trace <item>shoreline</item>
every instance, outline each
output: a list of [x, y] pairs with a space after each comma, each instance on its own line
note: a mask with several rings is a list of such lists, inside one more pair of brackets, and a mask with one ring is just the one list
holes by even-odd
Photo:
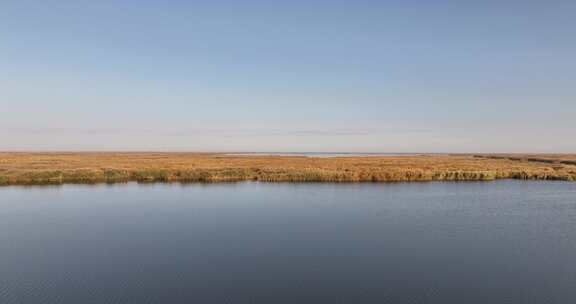
[[546, 182], [549, 183], [564, 183], [571, 184], [575, 181], [553, 180], [523, 179], [496, 179], [494, 180], [450, 180], [409, 181], [369, 182], [278, 182], [256, 181], [248, 180], [220, 182], [183, 182], [179, 181], [169, 182], [155, 181], [149, 182], [143, 181], [105, 182], [84, 183], [80, 182], [58, 183], [15, 184], [8, 184], [0, 185], [0, 190], [5, 189], [27, 188], [31, 189], [58, 188], [70, 186], [73, 187], [77, 186], [90, 188], [95, 187], [112, 187], [135, 186], [163, 186], [176, 187], [199, 186], [238, 185], [260, 184], [263, 185], [327, 185], [339, 186], [366, 185], [380, 185], [384, 186], [418, 184], [464, 184], [483, 183], [487, 184], [503, 182], [532, 183]]
[[188, 183], [211, 183], [253, 181], [259, 182], [328, 183], [376, 183], [399, 182], [462, 181], [489, 181], [503, 179], [576, 181], [576, 155], [549, 155], [537, 157], [530, 155], [521, 156], [472, 154], [468, 155], [441, 155], [344, 157], [316, 158], [284, 156], [232, 156], [223, 154], [169, 153], [31, 153], [16, 153], [2, 152], [0, 156], [0, 185], [86, 184], [139, 182], [144, 183], [165, 182]]

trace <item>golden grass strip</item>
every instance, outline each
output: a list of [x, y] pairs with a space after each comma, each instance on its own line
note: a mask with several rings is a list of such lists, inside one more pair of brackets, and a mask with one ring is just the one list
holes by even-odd
[[486, 181], [498, 179], [550, 180], [576, 181], [576, 166], [573, 155], [558, 156], [480, 155], [436, 155], [381, 157], [355, 157], [321, 158], [263, 156], [229, 156], [221, 154], [173, 153], [0, 153], [0, 185], [60, 184], [69, 183], [110, 183], [134, 181], [143, 182], [221, 182], [244, 181], [279, 182], [394, 182], [417, 181]]

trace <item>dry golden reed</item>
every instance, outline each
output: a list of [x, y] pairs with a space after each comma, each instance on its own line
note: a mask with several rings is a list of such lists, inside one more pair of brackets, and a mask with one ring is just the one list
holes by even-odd
[[576, 156], [462, 155], [427, 155], [417, 156], [321, 158], [266, 156], [229, 156], [221, 154], [175, 153], [0, 153], [0, 185], [23, 184], [104, 183], [136, 181], [141, 182], [220, 182], [243, 181], [280, 182], [389, 182], [412, 181], [485, 181], [499, 179], [524, 179], [576, 181]]

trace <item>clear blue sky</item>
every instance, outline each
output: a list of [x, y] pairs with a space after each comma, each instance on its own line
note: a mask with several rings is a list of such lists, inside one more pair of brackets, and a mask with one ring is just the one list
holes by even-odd
[[0, 150], [178, 150], [201, 151], [357, 151], [382, 152], [576, 152], [576, 1], [299, 1], [110, 1], [49, 1], [4, 0], [0, 2]]

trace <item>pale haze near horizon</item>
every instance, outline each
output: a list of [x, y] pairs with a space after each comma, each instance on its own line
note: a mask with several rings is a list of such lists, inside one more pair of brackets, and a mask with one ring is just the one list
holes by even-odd
[[4, 1], [0, 2], [0, 151], [139, 151], [253, 151], [446, 152], [513, 152], [576, 153], [576, 1], [291, 1], [287, 3], [268, 1]]

